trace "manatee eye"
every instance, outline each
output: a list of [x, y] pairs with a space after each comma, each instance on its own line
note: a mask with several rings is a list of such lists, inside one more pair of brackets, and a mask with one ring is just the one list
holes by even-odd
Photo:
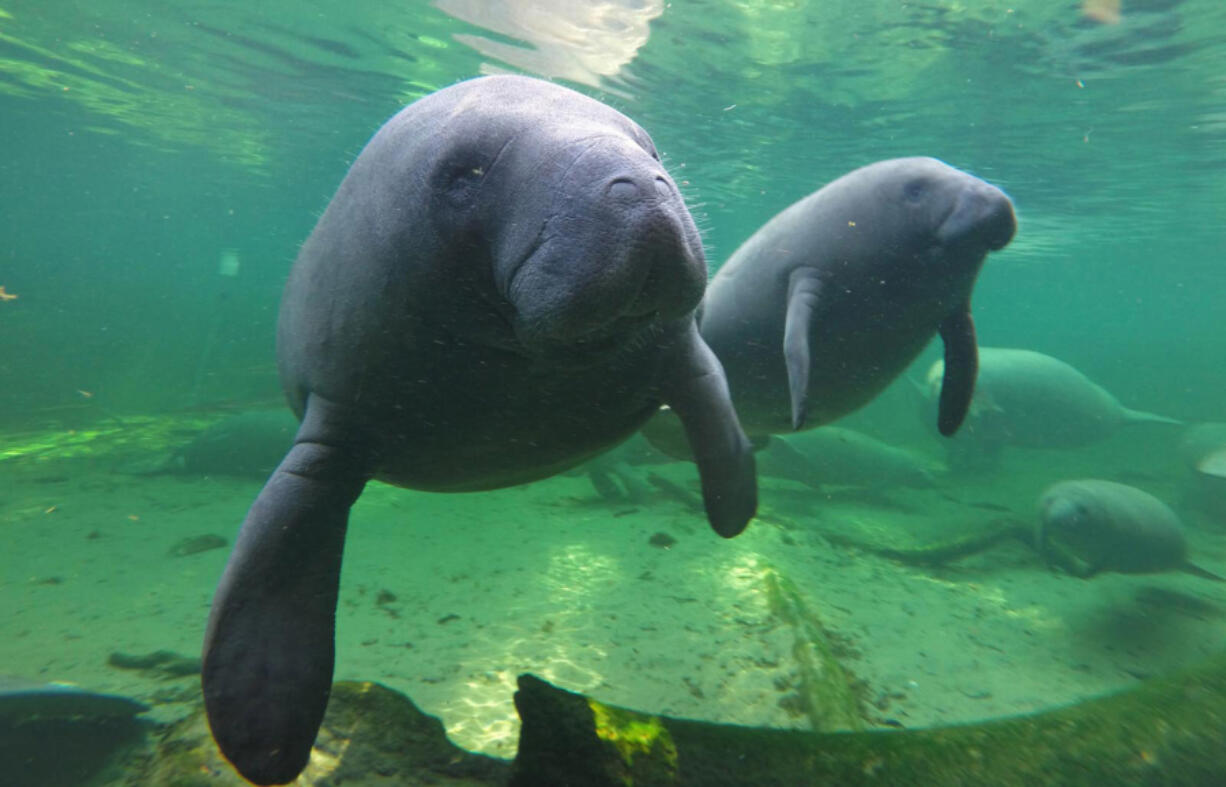
[[921, 179], [913, 179], [905, 184], [903, 188], [903, 194], [905, 199], [911, 202], [918, 202], [923, 198], [927, 191], [927, 182]]
[[442, 192], [448, 202], [457, 207], [465, 207], [471, 203], [487, 171], [487, 165], [482, 159], [463, 157], [449, 162], [440, 172], [436, 184], [437, 190]]
[[1084, 503], [1076, 502], [1071, 504], [1070, 509], [1071, 517], [1069, 521], [1069, 525], [1083, 526], [1088, 522], [1090, 513], [1088, 508]]
[[632, 136], [636, 143], [656, 161], [660, 161], [660, 157], [655, 146], [653, 141], [646, 131], [632, 123], [633, 127], [631, 131]]

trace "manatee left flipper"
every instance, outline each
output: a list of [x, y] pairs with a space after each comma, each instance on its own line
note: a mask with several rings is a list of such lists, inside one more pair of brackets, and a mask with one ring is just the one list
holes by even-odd
[[203, 649], [203, 691], [210, 727], [222, 751], [244, 777], [259, 785], [284, 784], [295, 778], [306, 764], [329, 697], [333, 674], [335, 612], [348, 511], [368, 480], [365, 457], [356, 447], [332, 443], [321, 412], [327, 408], [312, 397], [295, 443], [249, 509], [213, 601]]
[[788, 376], [793, 430], [801, 430], [807, 417], [807, 403], [810, 368], [810, 339], [814, 319], [818, 309], [822, 285], [817, 269], [810, 267], [797, 267], [789, 276], [783, 351]]
[[978, 369], [978, 351], [974, 324], [968, 304], [950, 313], [940, 324], [939, 329], [944, 345], [944, 371], [939, 402], [938, 429], [943, 436], [952, 436], [963, 422], [970, 408]]
[[701, 338], [695, 325], [691, 325], [687, 335], [679, 339], [667, 380], [663, 381], [661, 391], [664, 401], [681, 420], [700, 475], [704, 504], [710, 524], [719, 535], [729, 538], [739, 534], [755, 514], [757, 505], [757, 481], [752, 447], [741, 427], [733, 406], [723, 369], [715, 355]]

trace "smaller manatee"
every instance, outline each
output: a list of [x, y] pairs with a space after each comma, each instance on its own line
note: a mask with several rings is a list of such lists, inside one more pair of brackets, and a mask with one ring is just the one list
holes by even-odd
[[1219, 523], [1226, 522], [1226, 423], [1208, 422], [1191, 426], [1186, 429], [1178, 445], [1179, 456], [1187, 469], [1189, 486], [1185, 504]]
[[[1138, 424], [1159, 424], [1180, 425], [1180, 421], [1157, 414], [1127, 408], [1114, 396], [1070, 364], [1048, 355], [1025, 349], [980, 347], [978, 378], [962, 439], [983, 443], [985, 448], [997, 449], [1004, 444], [1032, 448], [1053, 449], [1079, 447], [1106, 439], [1121, 427]], [[943, 360], [936, 360], [929, 369], [926, 378], [928, 396], [934, 400], [941, 396], [945, 373]]]
[[837, 426], [825, 426], [808, 431], [786, 436], [773, 436], [758, 456], [759, 474], [797, 481], [816, 488], [823, 484], [831, 484], [868, 488], [895, 486], [930, 488], [936, 483], [931, 463], [923, 455], [893, 446], [863, 433]]
[[273, 410], [257, 410], [229, 416], [207, 427], [190, 441], [164, 456], [125, 465], [119, 468], [119, 472], [137, 475], [222, 475], [264, 480], [275, 469], [292, 444], [299, 425], [294, 415], [283, 408]]
[[1081, 578], [1089, 578], [1102, 571], [1125, 573], [1152, 573], [1182, 571], [1217, 581], [1225, 580], [1188, 562], [1186, 540], [1182, 523], [1173, 510], [1159, 499], [1137, 488], [1105, 480], [1081, 479], [1060, 482], [1048, 488], [1039, 499], [1039, 519], [1035, 541], [1036, 550], [1046, 560]]
[[970, 305], [973, 286], [989, 253], [1008, 245], [1018, 227], [1010, 199], [998, 188], [929, 156], [881, 160], [845, 174], [775, 215], [742, 244], [712, 278], [702, 303], [700, 334], [723, 364], [740, 420], [750, 439], [826, 425], [866, 405], [910, 365], [935, 336], [942, 338], [947, 366], [940, 393], [938, 428], [947, 437], [957, 430], [970, 404], [977, 369], [977, 346]]
[[1178, 447], [1180, 456], [1186, 466], [1193, 472], [1226, 479], [1226, 423], [1214, 422], [1206, 422], [1187, 427], [1181, 438]]

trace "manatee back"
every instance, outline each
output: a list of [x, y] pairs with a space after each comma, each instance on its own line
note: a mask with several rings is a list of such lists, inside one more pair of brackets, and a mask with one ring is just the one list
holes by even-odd
[[926, 459], [912, 452], [890, 445], [863, 433], [837, 426], [828, 425], [785, 438], [795, 449], [806, 456], [819, 473], [817, 480], [824, 483], [870, 486], [900, 485], [923, 488], [934, 485], [934, 477]]
[[1104, 439], [1112, 434], [1124, 420], [1124, 410], [1115, 397], [1069, 364], [1042, 353], [1021, 349], [981, 347], [976, 396], [991, 403], [1007, 424], [1010, 442], [1016, 445], [1045, 448], [1075, 447]]

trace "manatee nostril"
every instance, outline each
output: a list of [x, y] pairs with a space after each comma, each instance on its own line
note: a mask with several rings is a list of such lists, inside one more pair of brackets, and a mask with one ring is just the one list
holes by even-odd
[[655, 188], [658, 195], [662, 198], [668, 198], [672, 196], [672, 191], [668, 183], [664, 178], [657, 176], [655, 179]]
[[987, 215], [986, 223], [990, 229], [988, 233], [988, 245], [991, 250], [998, 250], [1006, 246], [1012, 239], [1016, 232], [1017, 225], [1012, 203], [1004, 194], [997, 192], [990, 201], [986, 211]]
[[611, 182], [607, 188], [609, 195], [615, 198], [627, 200], [639, 198], [640, 194], [639, 188], [630, 178], [616, 178]]

